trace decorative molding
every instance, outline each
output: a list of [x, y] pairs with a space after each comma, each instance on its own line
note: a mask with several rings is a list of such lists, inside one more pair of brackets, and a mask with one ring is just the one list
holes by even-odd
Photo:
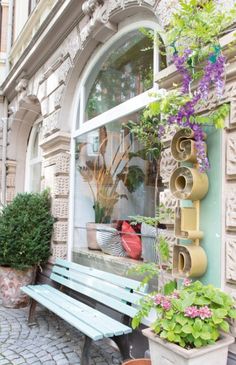
[[68, 205], [68, 199], [66, 198], [55, 198], [52, 203], [52, 213], [55, 218], [60, 219], [67, 219], [68, 217], [69, 206]]
[[55, 172], [56, 175], [61, 174], [69, 174], [70, 168], [70, 157], [69, 153], [61, 153], [57, 155], [55, 161], [56, 165]]
[[92, 16], [98, 6], [102, 6], [104, 3], [104, 1], [102, 0], [85, 0], [82, 6], [82, 10], [85, 15], [87, 15]]
[[236, 231], [236, 189], [235, 184], [226, 195], [226, 228], [231, 231]]
[[40, 146], [43, 150], [43, 155], [45, 159], [49, 159], [49, 158], [54, 156], [61, 152], [69, 151], [70, 147], [70, 145], [71, 137], [69, 133], [63, 132], [60, 131], [44, 139], [40, 145]]
[[56, 196], [63, 197], [63, 196], [66, 197], [69, 195], [69, 176], [56, 176], [55, 179], [55, 187], [54, 192]]
[[60, 242], [65, 242], [67, 241], [68, 233], [68, 223], [67, 221], [65, 222], [57, 222], [54, 224], [53, 237], [53, 241]]
[[225, 264], [226, 270], [226, 280], [231, 282], [232, 281], [236, 282], [236, 237], [226, 237], [226, 266]]
[[229, 134], [227, 140], [226, 145], [227, 143], [226, 158], [226, 170], [227, 178], [230, 179], [236, 178], [236, 132]]
[[20, 93], [24, 91], [26, 91], [27, 87], [28, 87], [29, 81], [27, 78], [23, 77], [24, 78], [20, 79], [20, 82], [19, 80], [15, 88], [16, 92]]
[[52, 248], [52, 252], [53, 258], [57, 258], [66, 259], [67, 257], [67, 245], [65, 244], [59, 244], [53, 243]]
[[230, 114], [229, 123], [228, 127], [231, 128], [235, 128], [236, 126], [236, 101], [234, 98], [231, 102], [230, 107]]
[[178, 5], [178, 0], [160, 0], [156, 8], [155, 13], [158, 19], [160, 25], [163, 27], [167, 25], [168, 25], [171, 14], [177, 9]]
[[[67, 57], [57, 70], [57, 72], [59, 83], [64, 82], [64, 83], [66, 82], [66, 78], [68, 73], [72, 66], [72, 63], [70, 57]], [[71, 54], [72, 50], [73, 50], [76, 54], [77, 50], [73, 45], [73, 43], [69, 43], [69, 46], [68, 46], [71, 51], [69, 51]]]
[[43, 136], [46, 137], [55, 132], [59, 131], [59, 117], [60, 109], [59, 109], [53, 113], [43, 120]]
[[84, 14], [90, 17], [88, 21], [82, 28], [80, 33], [81, 43], [83, 47], [87, 39], [91, 36], [98, 41], [103, 43], [112, 35], [117, 31], [117, 26], [109, 21], [109, 14], [107, 10], [107, 4], [104, 4], [104, 0], [88, 0], [84, 2], [82, 7]]
[[174, 169], [178, 167], [178, 162], [172, 157], [171, 150], [170, 148], [166, 148], [161, 154], [160, 171], [160, 173], [162, 180], [163, 183], [169, 183], [171, 174]]
[[168, 208], [172, 209], [173, 213], [173, 219], [162, 221], [159, 223], [163, 223], [169, 225], [174, 225], [174, 215], [175, 209], [178, 205], [178, 200], [174, 198], [170, 190], [169, 189], [165, 189], [164, 191], [160, 193], [160, 203], [164, 205], [167, 209]]

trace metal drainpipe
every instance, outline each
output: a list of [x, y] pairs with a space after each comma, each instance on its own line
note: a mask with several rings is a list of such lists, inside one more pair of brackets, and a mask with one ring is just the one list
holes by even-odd
[[4, 206], [6, 203], [6, 171], [7, 149], [7, 142], [8, 122], [8, 103], [6, 98], [5, 97], [4, 104], [4, 115], [6, 115], [6, 117], [2, 117], [1, 119], [2, 123], [2, 170], [1, 185], [2, 189], [1, 194], [1, 204]]

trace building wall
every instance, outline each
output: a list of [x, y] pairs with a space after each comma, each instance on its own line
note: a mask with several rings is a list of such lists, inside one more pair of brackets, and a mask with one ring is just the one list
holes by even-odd
[[[79, 81], [84, 68], [92, 55], [125, 24], [140, 18], [156, 19], [161, 29], [168, 21], [168, 17], [176, 4], [176, 0], [169, 1], [141, 0], [85, 0], [82, 5], [74, 0], [63, 1], [41, 0], [24, 28], [26, 9], [26, 3], [21, 9], [16, 8], [19, 18], [15, 25], [15, 33], [18, 37], [9, 56], [11, 67], [2, 85], [3, 98], [0, 100], [2, 117], [7, 119], [7, 161], [2, 158], [1, 171], [6, 171], [6, 202], [11, 201], [16, 193], [24, 190], [25, 176], [25, 158], [27, 143], [32, 125], [40, 115], [43, 119], [43, 137], [41, 144], [43, 155], [42, 188], [50, 187], [53, 199], [53, 213], [56, 218], [52, 247], [54, 257], [66, 257], [68, 252], [69, 221], [69, 210], [70, 186], [71, 134], [72, 124], [76, 116]], [[221, 262], [221, 286], [236, 297], [236, 144], [236, 64], [232, 47], [227, 53], [229, 61], [227, 68], [227, 82], [222, 101], [230, 104], [231, 112], [221, 136], [222, 143], [214, 142], [222, 157], [221, 183], [222, 188], [221, 197], [221, 252], [216, 259]], [[177, 203], [170, 193], [168, 184], [172, 169], [176, 168], [176, 163], [171, 156], [169, 144], [171, 138], [167, 138], [166, 147], [162, 154], [161, 165], [161, 173], [165, 188], [161, 196], [161, 202], [174, 209]], [[170, 87], [176, 79], [176, 70], [172, 65], [157, 75], [157, 81], [161, 87]], [[176, 242], [173, 232], [173, 222], [168, 222], [167, 237], [171, 246]], [[209, 108], [216, 107], [218, 102], [213, 92], [203, 112], [207, 112]], [[222, 46], [226, 49], [231, 40], [229, 35], [222, 38]], [[0, 124], [0, 143], [4, 151], [3, 134], [4, 128]], [[24, 16], [18, 13], [24, 11]], [[4, 185], [2, 178], [1, 189]]]

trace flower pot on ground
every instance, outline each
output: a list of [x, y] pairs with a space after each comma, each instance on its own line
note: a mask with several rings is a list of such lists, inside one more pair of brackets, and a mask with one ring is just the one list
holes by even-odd
[[20, 286], [32, 283], [36, 267], [46, 262], [50, 255], [50, 245], [54, 219], [50, 212], [50, 198], [48, 192], [46, 191], [40, 194], [27, 193], [23, 194], [18, 194], [13, 201], [13, 202], [4, 207], [0, 216], [0, 297], [3, 301], [3, 305], [7, 307], [16, 308], [22, 307], [27, 305], [28, 301], [25, 296], [20, 290]]
[[148, 338], [151, 357], [151, 364], [154, 365], [168, 364], [169, 365], [197, 365], [201, 364], [214, 365], [226, 365], [227, 362], [228, 346], [234, 342], [234, 337], [225, 334], [214, 344], [210, 345], [197, 349], [196, 348], [188, 350], [162, 339], [158, 336], [149, 328], [143, 330], [143, 334]]
[[18, 270], [13, 268], [0, 266], [0, 297], [2, 301], [2, 305], [9, 308], [17, 308], [26, 307], [29, 303], [29, 297], [25, 294], [20, 291], [20, 287], [33, 283], [35, 276], [35, 267], [31, 267], [25, 270]]
[[126, 361], [121, 365], [151, 365], [151, 361], [152, 360], [143, 358], [141, 359], [135, 359]]

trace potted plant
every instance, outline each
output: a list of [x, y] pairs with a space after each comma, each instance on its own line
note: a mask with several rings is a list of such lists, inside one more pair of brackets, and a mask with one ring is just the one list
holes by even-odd
[[121, 365], [151, 365], [151, 363], [150, 359], [143, 358], [141, 359], [135, 359], [126, 361]]
[[96, 237], [96, 231], [99, 229], [106, 229], [106, 225], [111, 225], [113, 209], [116, 203], [122, 198], [128, 199], [127, 194], [119, 193], [118, 186], [121, 181], [130, 193], [134, 192], [144, 181], [144, 173], [140, 167], [136, 165], [130, 165], [130, 160], [134, 157], [129, 154], [131, 147], [131, 141], [124, 152], [120, 152], [120, 145], [117, 146], [114, 156], [110, 164], [107, 163], [107, 154], [109, 155], [107, 148], [108, 139], [105, 127], [102, 127], [100, 132], [101, 138], [97, 151], [96, 157], [82, 162], [80, 158], [80, 154], [82, 150], [86, 145], [85, 143], [78, 145], [78, 154], [77, 167], [84, 180], [88, 184], [93, 201], [94, 217], [95, 217], [94, 222], [87, 223], [87, 235], [88, 247], [91, 249], [99, 249]]
[[185, 279], [179, 290], [169, 290], [170, 286], [165, 288], [167, 294], [155, 293], [146, 296], [141, 302], [141, 308], [139, 312], [133, 320], [132, 324], [135, 329], [139, 325], [143, 317], [147, 316], [151, 310], [155, 313], [151, 326], [143, 331], [144, 336], [148, 337], [151, 357], [152, 365], [159, 365], [165, 363], [183, 365], [198, 365], [201, 363], [209, 365], [214, 364], [221, 365], [225, 365], [227, 360], [228, 346], [234, 342], [234, 338], [226, 334], [229, 330], [229, 325], [228, 320], [236, 317], [235, 303], [229, 295], [211, 285], [205, 285], [198, 281], [192, 283], [189, 279]]
[[40, 193], [27, 193], [19, 194], [14, 198], [13, 202], [4, 207], [1, 213], [0, 220], [0, 296], [3, 306], [17, 308], [28, 305], [28, 299], [26, 295], [20, 292], [20, 287], [32, 283], [35, 275], [36, 267], [47, 261], [50, 255], [50, 244], [54, 220], [50, 212], [50, 199], [48, 191]]

